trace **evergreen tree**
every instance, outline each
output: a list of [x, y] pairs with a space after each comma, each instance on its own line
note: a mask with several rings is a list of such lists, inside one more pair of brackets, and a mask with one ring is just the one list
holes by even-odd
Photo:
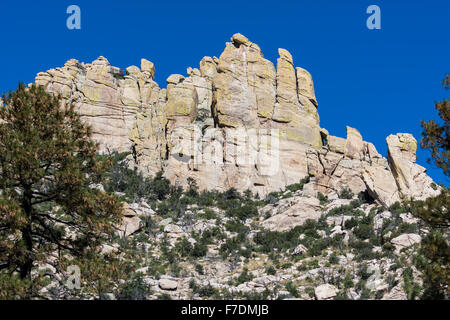
[[[443, 170], [443, 171], [446, 176], [450, 176], [450, 170], [449, 166], [450, 156], [449, 150], [450, 146], [450, 135], [449, 131], [450, 111], [450, 99], [444, 99], [443, 101], [434, 103], [439, 115], [444, 124], [440, 125], [433, 120], [427, 122], [421, 121], [423, 129], [421, 143], [422, 148], [431, 150], [431, 156], [434, 164]], [[442, 81], [445, 89], [450, 89], [450, 75], [446, 75], [446, 79]], [[427, 162], [431, 162], [430, 158]]]
[[[0, 107], [0, 271], [4, 270], [0, 276], [0, 283], [5, 280], [5, 271], [8, 275], [17, 275], [17, 281], [21, 281], [29, 286], [26, 291], [15, 291], [20, 295], [26, 292], [28, 297], [36, 292], [33, 288], [32, 268], [38, 263], [49, 263], [59, 270], [64, 264], [68, 255], [76, 260], [87, 258], [99, 259], [97, 253], [101, 243], [113, 233], [113, 225], [120, 222], [121, 206], [114, 196], [101, 190], [98, 186], [103, 183], [109, 160], [97, 157], [98, 145], [91, 140], [91, 128], [83, 123], [73, 105], [45, 92], [43, 88], [35, 85], [27, 88], [21, 83], [17, 90], [3, 97], [4, 107]], [[4, 292], [0, 292], [0, 296], [9, 296]], [[55, 264], [54, 256], [59, 258]]]
[[[445, 299], [449, 297], [448, 294], [450, 286], [450, 254], [449, 237], [450, 217], [449, 213], [450, 201], [449, 189], [443, 187], [439, 196], [429, 198], [424, 201], [416, 201], [412, 200], [407, 202], [409, 211], [424, 221], [429, 230], [422, 240], [418, 253], [415, 257], [415, 262], [418, 269], [422, 271], [424, 291], [422, 297], [424, 299]], [[440, 117], [443, 121], [443, 125], [438, 125], [435, 121], [421, 122], [424, 129], [422, 135], [421, 146], [427, 149], [431, 149], [431, 156], [435, 165], [442, 169], [443, 173], [448, 176], [450, 175], [449, 168], [449, 121], [450, 115], [449, 104], [449, 100], [444, 100], [441, 102], [437, 102], [435, 106]], [[450, 77], [448, 74], [443, 82], [445, 89], [450, 88]]]

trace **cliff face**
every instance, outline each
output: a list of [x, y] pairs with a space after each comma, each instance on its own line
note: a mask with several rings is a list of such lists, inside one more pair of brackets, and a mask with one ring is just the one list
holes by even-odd
[[140, 68], [130, 65], [124, 75], [119, 68], [111, 66], [106, 58], [100, 57], [91, 64], [80, 63], [74, 59], [69, 60], [64, 66], [39, 73], [36, 78], [36, 83], [74, 103], [86, 122], [92, 126], [95, 139], [100, 142], [102, 150], [132, 151], [134, 164], [145, 174], [151, 175], [162, 169], [171, 182], [185, 186], [188, 177], [194, 178], [201, 189], [225, 190], [232, 187], [242, 191], [249, 189], [262, 195], [279, 190], [309, 175], [311, 181], [304, 188], [311, 193], [333, 194], [348, 186], [354, 193], [366, 191], [381, 204], [389, 205], [405, 196], [422, 199], [438, 193], [424, 169], [415, 163], [417, 143], [411, 134], [390, 135], [387, 139], [388, 151], [387, 159], [380, 155], [372, 143], [364, 141], [357, 129], [347, 127], [347, 138], [332, 137], [326, 129], [321, 128], [312, 78], [308, 71], [295, 67], [291, 53], [280, 48], [276, 67], [264, 57], [259, 47], [241, 34], [234, 34], [219, 58], [203, 57], [199, 69], [187, 68], [188, 77], [176, 74], [167, 78], [167, 88], [162, 90], [154, 80], [155, 69], [152, 62], [142, 58]]

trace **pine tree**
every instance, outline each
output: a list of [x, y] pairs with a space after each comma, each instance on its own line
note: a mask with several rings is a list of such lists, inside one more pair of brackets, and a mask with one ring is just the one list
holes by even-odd
[[[440, 195], [429, 198], [423, 201], [416, 201], [412, 200], [407, 202], [410, 212], [424, 221], [429, 231], [421, 241], [421, 245], [415, 258], [415, 262], [418, 269], [422, 271], [424, 291], [422, 297], [424, 299], [444, 299], [449, 298], [450, 278], [450, 253], [449, 238], [450, 216], [449, 212], [450, 202], [450, 194], [448, 188], [442, 187]], [[450, 120], [449, 100], [444, 100], [435, 104], [438, 113], [443, 122], [441, 126], [432, 120], [427, 122], [421, 121], [424, 130], [422, 134], [421, 146], [427, 149], [431, 149], [431, 156], [434, 164], [441, 168], [444, 174], [450, 176], [449, 165], [449, 118]], [[450, 89], [450, 77], [448, 74], [443, 82], [445, 89]], [[430, 158], [428, 162], [432, 162]]]
[[[443, 101], [434, 103], [439, 115], [444, 124], [440, 125], [433, 120], [426, 122], [421, 120], [421, 124], [423, 128], [421, 143], [422, 148], [431, 150], [431, 157], [434, 163], [437, 167], [441, 168], [446, 176], [450, 176], [450, 169], [449, 165], [450, 159], [450, 135], [449, 131], [450, 113], [450, 99], [444, 99]], [[446, 75], [446, 79], [442, 81], [445, 89], [450, 89], [450, 75]], [[430, 158], [427, 162], [431, 162]]]
[[[121, 205], [114, 196], [101, 190], [98, 186], [104, 182], [106, 170], [110, 164], [107, 159], [97, 157], [98, 145], [91, 140], [91, 128], [83, 123], [73, 104], [66, 103], [62, 100], [45, 92], [43, 88], [35, 85], [27, 88], [21, 83], [17, 90], [3, 97], [4, 107], [0, 107], [0, 269], [18, 277], [32, 287], [32, 269], [39, 263], [48, 263], [57, 268], [61, 267], [60, 262], [54, 262], [50, 257], [59, 257], [60, 261], [69, 254], [76, 259], [93, 257], [98, 258], [97, 252], [102, 241], [111, 236], [114, 230], [113, 226], [121, 221]], [[31, 290], [27, 290], [28, 297]]]

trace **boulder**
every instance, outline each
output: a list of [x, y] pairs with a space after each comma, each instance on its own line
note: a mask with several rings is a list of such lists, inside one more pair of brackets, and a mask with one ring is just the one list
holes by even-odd
[[336, 296], [337, 294], [337, 288], [334, 286], [330, 284], [324, 284], [317, 286], [315, 289], [315, 295], [317, 300], [330, 300]]
[[127, 237], [140, 230], [141, 226], [141, 220], [140, 218], [136, 216], [130, 217], [125, 216], [123, 219], [121, 226], [118, 227], [119, 231], [118, 233], [120, 237]]
[[392, 239], [391, 242], [395, 247], [397, 252], [406, 247], [408, 247], [421, 242], [421, 238], [420, 236], [416, 234], [411, 233], [409, 234], [403, 234], [397, 237]]
[[178, 286], [178, 282], [176, 281], [164, 278], [159, 280], [158, 284], [161, 289], [171, 291], [177, 290]]

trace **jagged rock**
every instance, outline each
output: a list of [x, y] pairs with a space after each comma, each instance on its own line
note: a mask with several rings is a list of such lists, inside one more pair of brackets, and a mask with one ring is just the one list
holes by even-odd
[[141, 58], [141, 71], [144, 72], [148, 72], [149, 74], [149, 78], [153, 80], [154, 78], [155, 72], [155, 68], [153, 63], [143, 58], [142, 60]]
[[412, 197], [420, 200], [425, 199], [430, 196], [437, 196], [440, 192], [439, 187], [435, 190], [431, 187], [432, 179], [425, 174], [426, 169], [415, 163], [416, 159], [417, 141], [411, 134], [399, 133], [396, 135], [389, 135], [386, 140], [388, 147], [388, 161], [392, 172], [394, 176], [399, 190], [402, 195], [407, 198]]
[[209, 57], [205, 57], [201, 60], [200, 64], [200, 68], [201, 76], [210, 80], [214, 78], [216, 76], [217, 72], [217, 65], [213, 58]]
[[333, 298], [337, 295], [337, 289], [335, 286], [328, 284], [322, 284], [324, 285], [319, 285], [319, 286], [315, 288], [315, 295], [317, 300], [329, 300]]
[[336, 226], [332, 228], [334, 229], [331, 229], [331, 232], [330, 237], [334, 237], [335, 235], [339, 235], [347, 233], [341, 229], [343, 228], [339, 225]]
[[318, 105], [315, 94], [313, 82], [311, 74], [306, 70], [302, 68], [298, 67], [296, 68], [297, 84], [297, 90], [299, 95], [302, 95], [306, 97], [311, 100], [316, 107], [318, 106]]
[[199, 69], [195, 68], [188, 67], [187, 70], [187, 74], [190, 76], [196, 76], [201, 77], [201, 73]]
[[342, 154], [344, 154], [345, 150], [346, 143], [346, 139], [338, 137], [332, 136], [330, 135], [327, 140], [329, 149], [334, 152]]
[[116, 298], [114, 294], [115, 293], [103, 293], [102, 295], [103, 299], [108, 300], [116, 300]]
[[315, 196], [319, 191], [333, 198], [346, 186], [356, 193], [367, 190], [374, 199], [386, 206], [405, 197], [425, 198], [439, 193], [440, 188], [433, 185], [424, 168], [415, 163], [416, 140], [410, 135], [404, 133], [388, 137], [388, 159], [381, 156], [373, 144], [364, 141], [356, 129], [347, 127], [347, 139], [332, 136], [326, 129], [321, 128], [312, 76], [307, 70], [294, 66], [293, 56], [286, 49], [280, 49], [276, 67], [264, 57], [260, 47], [241, 34], [234, 34], [219, 58], [203, 57], [198, 68], [187, 68], [188, 77], [178, 74], [171, 75], [167, 80], [167, 88], [162, 90], [154, 80], [155, 65], [147, 59], [141, 59], [140, 68], [133, 66], [126, 67], [126, 74], [101, 56], [89, 65], [70, 58], [62, 67], [38, 73], [35, 81], [49, 92], [61, 95], [66, 102], [74, 103], [83, 120], [92, 126], [94, 139], [100, 143], [100, 151], [113, 150], [133, 153], [127, 159], [130, 168], [138, 168], [146, 177], [162, 170], [170, 181], [184, 187], [188, 177], [194, 178], [201, 189], [215, 189], [223, 191], [233, 187], [242, 192], [247, 189], [264, 196], [273, 191], [279, 191], [309, 175], [311, 182], [305, 186], [305, 195]]
[[225, 50], [220, 57], [217, 69], [218, 74], [213, 78], [214, 96], [214, 114], [220, 126], [231, 127], [235, 128], [242, 126], [249, 128], [258, 128], [258, 115], [267, 118], [271, 117], [272, 112], [275, 100], [275, 70], [272, 63], [264, 58], [259, 48], [247, 39], [238, 34], [232, 37], [232, 43], [227, 43]]
[[292, 55], [286, 49], [279, 49], [279, 57], [277, 61], [277, 94], [275, 110], [273, 116], [273, 120], [280, 122], [291, 122], [300, 108], [297, 93], [297, 81], [293, 63]]
[[298, 94], [297, 87], [297, 78], [293, 63], [292, 55], [286, 49], [279, 49], [279, 57], [277, 61], [277, 68], [276, 79], [277, 83], [276, 92], [276, 104], [275, 104], [272, 118], [275, 122], [275, 127], [280, 129], [281, 133], [281, 138], [288, 140], [299, 142], [310, 145], [317, 149], [321, 147], [322, 143], [320, 131], [319, 120], [316, 108], [309, 99], [302, 99], [303, 96]]
[[345, 146], [345, 152], [344, 152], [347, 157], [360, 160], [363, 158], [364, 146], [363, 140], [361, 135], [358, 130], [355, 129], [348, 126], [347, 127], [347, 138]]
[[387, 293], [383, 296], [382, 300], [407, 300], [407, 296], [403, 289], [402, 288], [402, 284], [398, 284], [400, 285], [395, 286], [391, 291]]
[[292, 255], [296, 256], [297, 255], [301, 255], [307, 252], [307, 248], [303, 245], [301, 244], [297, 246], [294, 250], [292, 254]]

